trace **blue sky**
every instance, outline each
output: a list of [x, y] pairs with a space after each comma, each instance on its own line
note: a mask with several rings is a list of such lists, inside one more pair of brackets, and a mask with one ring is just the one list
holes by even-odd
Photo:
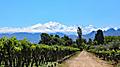
[[51, 21], [55, 21], [63, 23], [61, 24], [72, 25], [84, 25], [82, 26], [89, 25], [93, 25], [99, 27], [111, 25], [109, 26], [116, 26], [120, 25], [120, 0], [0, 0], [0, 27], [21, 27], [30, 26], [34, 24], [41, 23], [45, 23]]

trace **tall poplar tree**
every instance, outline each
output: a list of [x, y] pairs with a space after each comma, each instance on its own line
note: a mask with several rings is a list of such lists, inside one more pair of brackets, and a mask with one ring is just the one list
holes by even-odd
[[79, 49], [82, 43], [82, 31], [80, 27], [79, 26], [77, 30], [78, 38], [77, 40], [76, 38], [76, 42], [78, 46]]

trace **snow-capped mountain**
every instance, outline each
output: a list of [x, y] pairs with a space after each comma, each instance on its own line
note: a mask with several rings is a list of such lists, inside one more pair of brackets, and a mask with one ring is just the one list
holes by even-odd
[[[109, 29], [110, 28], [112, 27], [107, 26], [109, 27], [98, 28], [92, 25], [85, 26], [75, 25], [68, 26], [60, 23], [58, 22], [54, 22], [50, 21], [50, 22], [43, 24], [39, 23], [31, 26], [19, 28], [20, 27], [16, 28], [10, 27], [11, 28], [7, 27], [0, 28], [0, 32], [3, 33], [7, 33], [12, 32], [10, 33], [21, 32], [35, 33], [39, 33], [37, 32], [42, 33], [43, 32], [50, 33], [61, 32], [65, 34], [76, 34], [77, 36], [76, 31], [77, 33], [77, 28], [78, 26], [82, 28], [82, 30], [83, 34], [87, 34], [93, 31], [95, 31], [99, 29], [102, 29], [104, 31], [105, 29], [105, 31]], [[115, 29], [117, 29], [116, 27]]]
[[15, 32], [27, 32], [31, 33], [42, 32], [50, 33], [61, 32], [68, 33], [69, 32], [73, 33], [71, 32], [76, 32], [77, 26], [69, 26], [61, 24], [57, 22], [54, 22], [50, 21], [50, 22], [43, 24], [39, 23], [31, 26], [20, 28], [11, 28], [13, 27], [10, 28], [6, 27], [0, 28], [0, 32], [2, 33], [6, 33], [10, 32], [14, 33]]
[[97, 30], [100, 29], [101, 29], [105, 32], [103, 32], [105, 36], [120, 36], [120, 28], [118, 27], [113, 28], [108, 26], [109, 27], [106, 27], [98, 28], [92, 25], [85, 26], [75, 25], [69, 26], [62, 24], [61, 24], [57, 22], [47, 22], [49, 23], [41, 24], [41, 23], [26, 27], [20, 28], [6, 27], [0, 28], [0, 38], [4, 36], [10, 37], [15, 36], [16, 36], [16, 38], [20, 40], [24, 38], [26, 38], [30, 41], [34, 43], [38, 43], [38, 42], [40, 38], [40, 34], [43, 32], [45, 32], [51, 34], [57, 34], [62, 37], [62, 36], [67, 35], [74, 40], [77, 38], [77, 28], [78, 26], [81, 27], [83, 35], [83, 39], [84, 38], [88, 40], [90, 38], [92, 38], [93, 39], [95, 35]]
[[76, 28], [78, 27], [74, 26], [68, 26], [61, 24], [57, 22], [47, 22], [49, 23], [41, 24], [40, 23], [35, 25], [34, 25], [30, 27], [32, 29], [37, 31], [35, 32], [53, 32], [51, 33], [56, 32], [76, 32]]

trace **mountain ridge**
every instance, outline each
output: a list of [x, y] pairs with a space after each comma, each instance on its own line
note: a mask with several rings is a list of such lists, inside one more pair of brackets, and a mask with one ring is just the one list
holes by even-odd
[[[8, 37], [17, 36], [15, 37], [19, 40], [26, 38], [33, 43], [38, 43], [40, 39], [40, 35], [41, 33], [40, 32], [38, 33], [22, 32], [17, 32], [13, 33], [0, 33], [0, 38], [4, 37], [4, 36]], [[111, 28], [106, 31], [103, 31], [104, 35], [107, 36], [120, 36], [120, 29], [115, 30], [114, 28]], [[62, 36], [66, 35], [73, 39], [74, 41], [77, 37], [77, 35], [76, 36], [77, 33], [76, 31], [76, 34], [72, 33], [73, 34], [67, 34], [60, 32], [56, 32], [54, 33], [49, 33], [47, 34], [51, 34], [55, 35], [56, 34], [60, 36], [60, 37], [64, 37]], [[84, 37], [87, 41], [89, 38], [94, 39], [94, 37], [96, 33], [96, 31], [92, 31], [91, 33], [83, 35], [83, 39]]]
[[70, 25], [72, 26], [62, 24], [58, 22], [50, 21], [50, 22], [42, 24], [40, 23], [36, 24], [26, 27], [13, 27], [15, 28], [11, 27], [4, 27], [0, 28], [0, 33], [12, 33], [21, 32], [36, 33], [42, 33], [43, 32], [48, 33], [52, 33], [61, 32], [67, 34], [74, 34], [78, 35], [74, 32], [77, 32], [77, 28], [80, 27], [82, 30], [83, 34], [87, 34], [93, 31], [97, 31], [99, 29], [103, 30], [104, 31], [105, 31], [111, 28], [117, 29], [120, 27], [110, 27], [112, 26], [103, 27], [99, 28], [92, 25], [83, 26], [81, 25]]

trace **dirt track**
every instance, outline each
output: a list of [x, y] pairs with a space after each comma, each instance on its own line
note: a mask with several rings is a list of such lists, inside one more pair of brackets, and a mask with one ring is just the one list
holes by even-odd
[[93, 55], [94, 54], [89, 53], [85, 51], [83, 51], [75, 57], [67, 60], [62, 64], [63, 65], [59, 67], [113, 67], [113, 66], [109, 64], [105, 61], [101, 60]]

